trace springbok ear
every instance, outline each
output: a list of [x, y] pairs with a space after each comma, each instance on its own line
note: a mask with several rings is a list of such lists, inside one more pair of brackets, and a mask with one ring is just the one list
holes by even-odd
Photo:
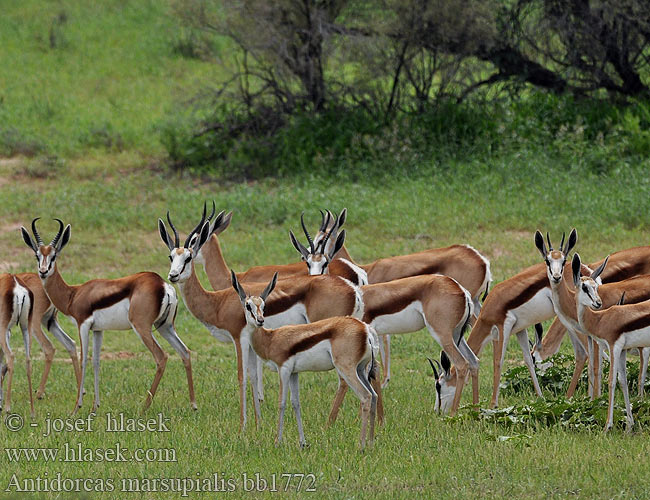
[[26, 245], [32, 249], [35, 253], [38, 251], [38, 248], [25, 228], [21, 226], [21, 231], [22, 237]]
[[201, 229], [200, 235], [195, 242], [193, 248], [195, 254], [199, 253], [198, 252], [207, 240], [210, 234], [210, 224], [207, 220], [203, 225]]
[[245, 292], [241, 286], [236, 276], [235, 272], [231, 268], [231, 282], [233, 287], [238, 294], [242, 302], [246, 301], [247, 296]]
[[299, 242], [292, 231], [290, 230], [289, 232], [291, 241], [294, 247], [301, 255], [303, 260], [307, 260], [309, 256], [309, 252], [306, 247]]
[[575, 252], [572, 262], [572, 267], [573, 279], [575, 287], [578, 288], [580, 283], [581, 261], [579, 254]]
[[577, 232], [575, 228], [573, 228], [569, 236], [566, 247], [560, 250], [562, 250], [566, 257], [569, 253], [575, 246], [577, 242]]
[[340, 251], [344, 244], [346, 233], [344, 229], [338, 236], [334, 246], [332, 250], [329, 255], [330, 260], [334, 259], [335, 255]]
[[338, 229], [340, 229], [342, 227], [346, 220], [347, 214], [347, 208], [344, 208], [339, 215], [338, 220]]
[[437, 380], [439, 379], [439, 375], [438, 370], [437, 372], [434, 362], [430, 359], [432, 358], [427, 358], [432, 368], [435, 379]]
[[71, 232], [71, 226], [72, 225], [68, 224], [65, 229], [62, 235], [60, 240], [57, 245], [56, 250], [57, 253], [60, 253], [64, 247], [68, 244], [70, 238]]
[[539, 230], [538, 229], [535, 233], [534, 238], [535, 244], [537, 248], [541, 254], [544, 259], [546, 259], [548, 253], [547, 250], [546, 246], [544, 242], [544, 238]]
[[231, 211], [224, 215], [222, 211], [219, 215], [215, 220], [211, 234], [218, 235], [229, 227], [232, 218], [233, 212]]
[[440, 360], [442, 368], [445, 374], [445, 376], [449, 376], [450, 375], [451, 363], [449, 358], [444, 349], [441, 353], [441, 360]]
[[261, 299], [265, 301], [270, 294], [272, 292], [276, 285], [278, 277], [278, 272], [275, 272], [273, 278], [264, 290], [260, 296]]
[[608, 262], [609, 256], [610, 255], [608, 255], [601, 265], [592, 273], [591, 278], [595, 280], [601, 275], [605, 268]]
[[160, 236], [162, 240], [166, 245], [169, 248], [170, 252], [173, 248], [173, 244], [163, 221], [160, 217], [158, 223], [158, 225]]

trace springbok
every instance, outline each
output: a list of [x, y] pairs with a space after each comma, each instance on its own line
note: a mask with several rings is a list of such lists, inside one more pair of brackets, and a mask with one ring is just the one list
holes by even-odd
[[[559, 319], [572, 336], [578, 336], [585, 346], [587, 333], [581, 328], [577, 317], [575, 288], [563, 279], [563, 270], [569, 253], [577, 241], [577, 233], [574, 227], [570, 234], [565, 248], [564, 243], [564, 234], [559, 250], [554, 250], [547, 233], [548, 249], [539, 230], [535, 234], [535, 244], [545, 261], [552, 292], [552, 298], [555, 310]], [[641, 275], [621, 281], [605, 284], [599, 287], [599, 293], [603, 302], [603, 309], [615, 305], [622, 295], [626, 294], [626, 303], [631, 304], [641, 302], [650, 299], [650, 275]], [[593, 397], [597, 397], [600, 389], [595, 387], [600, 379], [598, 367], [600, 363], [594, 362], [594, 370], [590, 369], [590, 384], [594, 386], [595, 390], [589, 389]], [[584, 361], [581, 365], [577, 363], [569, 389], [567, 397], [572, 396], [584, 366]], [[644, 370], [641, 366], [639, 381], [639, 395], [643, 395]], [[641, 349], [641, 360], [647, 360], [649, 350]], [[593, 349], [594, 361], [599, 361], [599, 350]]]
[[55, 349], [51, 341], [43, 332], [43, 328], [47, 329], [53, 336], [63, 344], [70, 357], [75, 375], [76, 384], [80, 381], [81, 373], [75, 343], [61, 327], [57, 320], [57, 311], [44, 290], [42, 282], [36, 273], [20, 273], [15, 276], [33, 293], [33, 318], [31, 332], [43, 351], [45, 359], [44, 369], [39, 386], [36, 393], [36, 398], [40, 399], [44, 396], [46, 384], [54, 357]]
[[[168, 214], [167, 218], [174, 236], [170, 236], [162, 219], [158, 221], [161, 238], [168, 248], [171, 262], [168, 280], [178, 285], [182, 297], [190, 313], [201, 321], [215, 338], [222, 342], [233, 342], [236, 352], [240, 402], [240, 431], [244, 430], [247, 419], [246, 412], [246, 376], [250, 374], [256, 422], [259, 426], [260, 413], [258, 388], [259, 370], [255, 356], [246, 338], [242, 333], [246, 326], [246, 318], [241, 309], [239, 297], [231, 288], [215, 291], [208, 291], [203, 288], [195, 272], [195, 261], [215, 227], [208, 222], [203, 222], [196, 236], [196, 228], [187, 237], [182, 247], [177, 231]], [[266, 300], [267, 323], [274, 327], [278, 327], [290, 324], [302, 324], [334, 316], [350, 315], [359, 317], [364, 313], [360, 290], [346, 279], [334, 276], [311, 277], [307, 276], [295, 276], [290, 279], [280, 280], [274, 291]], [[255, 293], [261, 293], [265, 285], [254, 282], [248, 286]]]
[[[492, 278], [489, 261], [470, 245], [454, 245], [449, 247], [426, 250], [418, 253], [380, 259], [370, 264], [360, 266], [367, 274], [369, 284], [384, 283], [403, 278], [431, 274], [442, 274], [453, 278], [470, 293], [473, 304], [473, 314], [477, 317], [481, 309], [480, 297], [486, 295]], [[301, 217], [302, 226], [309, 245], [309, 249], [300, 243], [291, 231], [290, 235], [292, 243], [307, 264], [311, 275], [333, 272], [340, 266], [339, 262], [353, 262], [344, 246], [345, 232], [337, 233], [347, 218], [347, 209], [344, 208], [338, 216], [333, 216], [329, 210], [325, 213], [321, 210], [321, 225], [313, 241], [307, 231]], [[384, 380], [381, 387], [386, 386], [390, 378], [390, 336], [384, 334], [381, 352], [384, 371]]]
[[[30, 408], [32, 419], [35, 415], [31, 376], [32, 372], [30, 348], [31, 344], [30, 331], [33, 318], [33, 294], [17, 276], [3, 272], [0, 276], [0, 412], [4, 409], [7, 413], [11, 413], [11, 395], [15, 356], [9, 344], [10, 331], [15, 325], [19, 325], [22, 331], [26, 360], [26, 368], [30, 401]], [[7, 382], [6, 398], [3, 398], [3, 384], [6, 376]]]
[[371, 326], [353, 317], [338, 317], [325, 319], [305, 325], [294, 325], [271, 329], [264, 328], [265, 301], [276, 285], [278, 274], [274, 275], [271, 281], [259, 296], [251, 296], [246, 293], [232, 271], [232, 285], [239, 297], [246, 321], [242, 336], [260, 358], [273, 364], [277, 369], [279, 376], [279, 417], [276, 444], [282, 441], [287, 391], [291, 388], [291, 400], [297, 422], [300, 447], [306, 446], [302, 422], [299, 395], [299, 373], [306, 371], [324, 371], [335, 369], [340, 379], [340, 386], [350, 386], [361, 401], [361, 426], [360, 445], [365, 448], [368, 423], [370, 421], [369, 444], [373, 443], [377, 397], [368, 376], [376, 376], [375, 357], [378, 350], [377, 337]]
[[101, 348], [104, 330], [124, 330], [133, 329], [153, 355], [157, 368], [151, 388], [147, 393], [143, 411], [150, 406], [166, 366], [168, 355], [159, 345], [151, 333], [154, 326], [179, 354], [185, 366], [191, 406], [197, 408], [194, 393], [190, 352], [175, 331], [174, 322], [177, 306], [176, 290], [155, 273], [144, 272], [117, 279], [95, 279], [79, 285], [68, 285], [58, 271], [56, 259], [70, 239], [71, 229], [69, 223], [65, 228], [61, 219], [55, 219], [59, 224], [59, 231], [48, 245], [44, 244], [36, 228], [37, 217], [31, 224], [34, 241], [25, 228], [20, 227], [25, 244], [34, 251], [38, 261], [38, 273], [45, 291], [57, 310], [74, 320], [78, 328], [81, 346], [82, 365], [74, 413], [82, 406], [85, 374], [88, 357], [89, 333], [93, 332], [94, 403], [93, 412], [99, 407], [99, 373]]
[[[600, 276], [602, 283], [607, 284], [623, 281], [639, 276], [650, 274], [650, 246], [643, 246], [621, 250], [610, 255], [607, 267]], [[538, 366], [558, 351], [567, 330], [557, 318], [552, 324], [545, 335], [538, 334], [531, 354]], [[650, 354], [650, 350], [644, 348], [641, 353], [639, 377], [639, 395], [643, 394], [644, 383], [648, 366], [648, 358]], [[599, 396], [601, 387], [600, 378], [601, 372], [597, 371], [595, 375], [595, 386], [594, 397]], [[588, 268], [593, 269], [599, 268], [604, 261], [604, 258], [596, 262], [589, 264]], [[583, 265], [582, 273], [588, 275], [587, 268]], [[629, 301], [633, 301], [634, 297], [630, 296]], [[629, 282], [633, 285], [638, 282]]]
[[[572, 261], [573, 280], [577, 291], [577, 315], [580, 326], [586, 331], [609, 349], [610, 359], [609, 386], [609, 401], [608, 414], [605, 430], [611, 429], [613, 425], [613, 415], [616, 380], [617, 375], [624, 397], [627, 420], [627, 430], [631, 431], [634, 424], [629, 397], [626, 374], [626, 354], [628, 349], [635, 348], [639, 349], [650, 347], [650, 300], [633, 304], [615, 305], [603, 310], [604, 303], [599, 294], [599, 286], [596, 280], [607, 264], [607, 258], [593, 273], [590, 277], [581, 277], [580, 257], [576, 252]], [[627, 291], [624, 296], [627, 300]]]

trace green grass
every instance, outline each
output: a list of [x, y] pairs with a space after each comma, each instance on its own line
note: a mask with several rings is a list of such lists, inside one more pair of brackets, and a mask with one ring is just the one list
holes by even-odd
[[[433, 414], [434, 385], [425, 356], [438, 356], [439, 348], [425, 332], [394, 339], [393, 378], [385, 394], [387, 422], [378, 432], [375, 449], [359, 452], [357, 404], [348, 396], [340, 422], [329, 431], [323, 427], [337, 383], [333, 373], [302, 375], [301, 392], [309, 450], [299, 450], [294, 417], [288, 411], [285, 444], [275, 448], [277, 382], [275, 373], [264, 372], [266, 395], [260, 432], [251, 427], [240, 437], [233, 347], [217, 343], [181, 305], [177, 321], [178, 332], [192, 351], [199, 412], [189, 410], [182, 363], [161, 339], [171, 358], [149, 417], [161, 412], [171, 419], [172, 433], [110, 435], [98, 423], [95, 433], [75, 432], [42, 438], [46, 415], [66, 418], [75, 396], [72, 368], [59, 348], [45, 399], [36, 403], [38, 428], [12, 433], [0, 426], [3, 447], [61, 447], [66, 442], [93, 447], [109, 446], [175, 448], [178, 463], [70, 464], [22, 463], [18, 468], [1, 455], [0, 486], [8, 484], [14, 470], [23, 478], [60, 471], [64, 476], [98, 478], [203, 476], [218, 472], [241, 481], [242, 473], [306, 472], [316, 474], [318, 495], [339, 498], [438, 496], [445, 498], [475, 498], [479, 490], [484, 495], [542, 498], [572, 495], [590, 497], [640, 496], [650, 486], [644, 458], [650, 450], [645, 426], [635, 435], [568, 430], [531, 425], [515, 431], [503, 426], [475, 421], [450, 421]], [[221, 238], [226, 259], [236, 270], [260, 263], [296, 261], [297, 256], [288, 244], [287, 228], [298, 229], [298, 214], [305, 208], [310, 221], [315, 224], [317, 207], [348, 208], [348, 248], [359, 261], [456, 242], [469, 242], [490, 257], [494, 276], [498, 281], [539, 260], [531, 236], [536, 226], [556, 234], [576, 224], [579, 232], [579, 250], [586, 260], [594, 260], [609, 252], [648, 241], [647, 210], [638, 209], [639, 224], [630, 224], [628, 213], [611, 201], [626, 196], [643, 208], [646, 185], [640, 170], [625, 181], [614, 177], [580, 178], [543, 168], [525, 173], [502, 164], [500, 176], [477, 168], [461, 176], [441, 175], [428, 181], [401, 179], [390, 185], [368, 183], [325, 185], [312, 179], [224, 186], [144, 169], [129, 156], [117, 158], [119, 172], [92, 159], [68, 162], [57, 179], [36, 179], [20, 173], [25, 168], [19, 161], [0, 167], [3, 216], [0, 243], [3, 270], [34, 271], [34, 258], [20, 239], [17, 228], [42, 215], [41, 233], [46, 240], [57, 226], [46, 218], [57, 216], [72, 224], [72, 239], [57, 263], [70, 284], [97, 277], [115, 277], [149, 269], [167, 275], [167, 253], [156, 231], [156, 220], [169, 208], [182, 234], [195, 224], [203, 199], [215, 199], [219, 208], [236, 210], [232, 225]], [[104, 411], [137, 416], [154, 371], [153, 361], [133, 332], [106, 332], [101, 386], [102, 408], [97, 422], [103, 422]], [[14, 331], [13, 344], [18, 352], [13, 409], [27, 416], [26, 384], [18, 333]], [[491, 391], [491, 347], [482, 354], [481, 399], [485, 404]], [[531, 398], [525, 394], [504, 394], [501, 405], [519, 404]], [[88, 391], [82, 417], [91, 409], [92, 385], [90, 375], [85, 383]], [[516, 344], [508, 352], [508, 365], [522, 362]], [[39, 376], [43, 359], [36, 347], [35, 374]], [[63, 327], [76, 339], [75, 327], [64, 318]], [[171, 498], [175, 495], [158, 493], [143, 498]], [[125, 359], [114, 359], [117, 352], [129, 353]], [[530, 437], [502, 438], [522, 434]]]

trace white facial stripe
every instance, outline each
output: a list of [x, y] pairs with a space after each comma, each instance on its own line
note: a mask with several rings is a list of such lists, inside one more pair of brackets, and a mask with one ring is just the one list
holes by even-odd
[[176, 252], [179, 249], [173, 249], [170, 254], [171, 260], [170, 268], [168, 278], [169, 276], [170, 281], [177, 282], [183, 282], [187, 280], [191, 274], [191, 266], [192, 254], [191, 250], [183, 248], [181, 253]]

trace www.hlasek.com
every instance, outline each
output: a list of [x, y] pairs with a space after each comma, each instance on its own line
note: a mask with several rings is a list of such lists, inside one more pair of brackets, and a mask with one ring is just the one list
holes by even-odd
[[157, 492], [178, 494], [182, 497], [187, 497], [192, 493], [223, 492], [227, 493], [236, 491], [255, 492], [284, 492], [288, 491], [309, 492], [316, 492], [316, 476], [311, 473], [275, 473], [265, 476], [258, 473], [243, 473], [238, 477], [215, 473], [206, 477], [196, 472], [196, 477], [166, 478], [67, 478], [59, 472], [51, 474], [45, 473], [41, 476], [26, 478], [13, 474], [4, 491], [20, 493], [39, 493], [48, 492], [61, 493], [82, 492], [89, 493], [94, 492], [153, 493]]

